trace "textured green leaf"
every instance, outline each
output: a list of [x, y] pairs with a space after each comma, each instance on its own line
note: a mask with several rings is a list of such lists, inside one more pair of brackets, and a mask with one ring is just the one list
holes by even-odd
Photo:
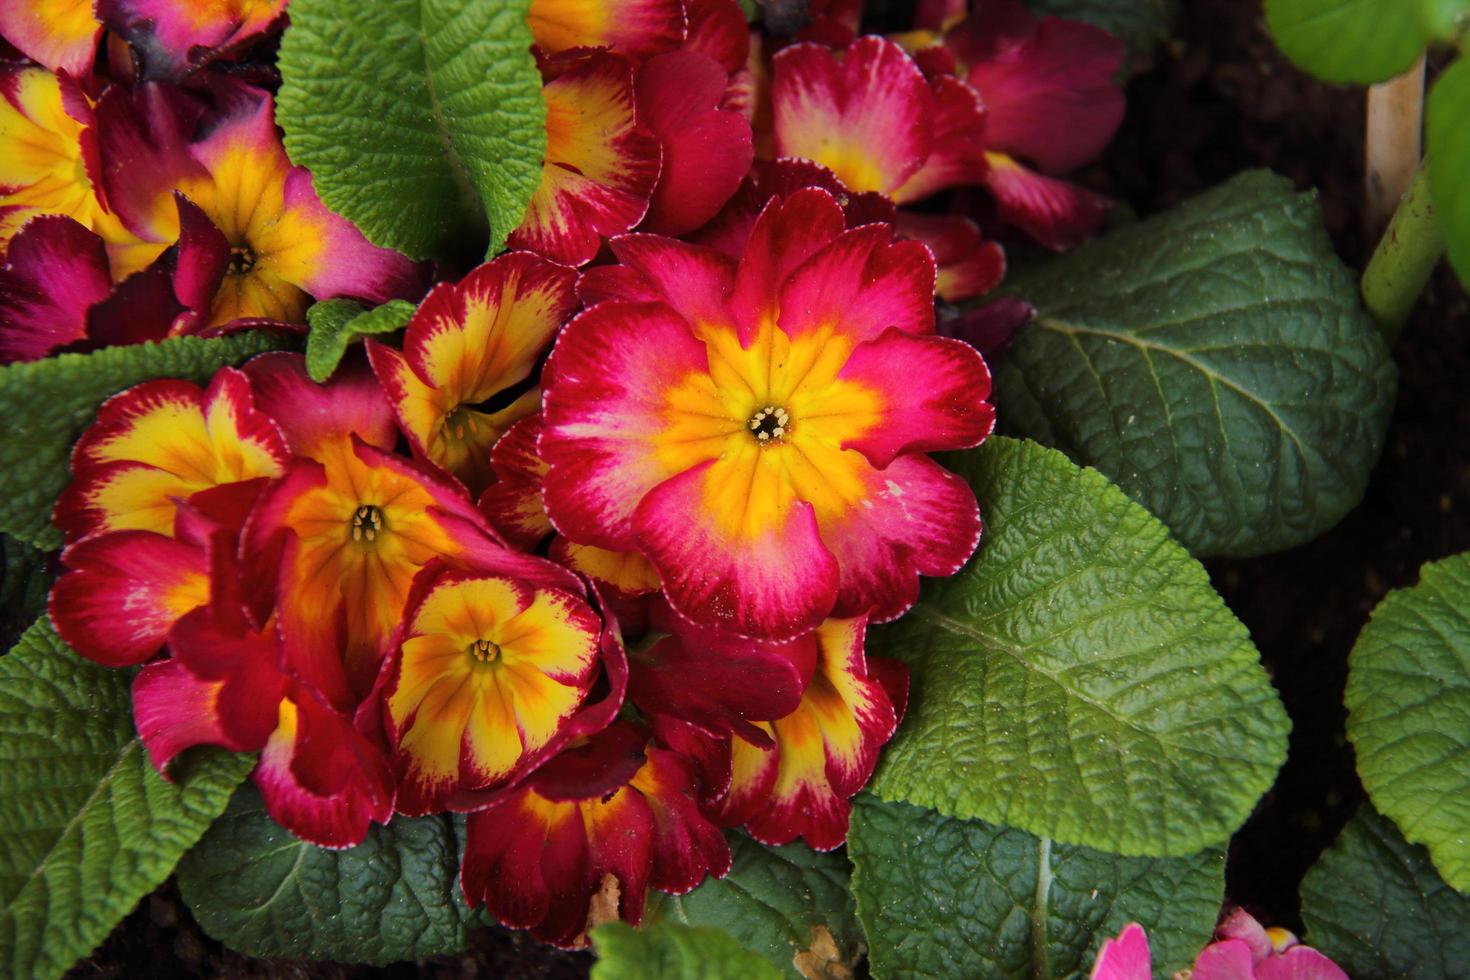
[[459, 847], [450, 817], [397, 818], [385, 826], [373, 826], [362, 844], [346, 850], [328, 850], [301, 841], [269, 818], [253, 785], [241, 788], [224, 815], [178, 866], [181, 895], [207, 933], [233, 949], [254, 957], [383, 964], [458, 951], [464, 946], [466, 929], [476, 920], [463, 901], [457, 879]]
[[869, 649], [908, 662], [912, 686], [907, 715], [894, 742], [885, 751], [871, 788], [883, 799], [914, 803], [958, 818], [978, 818], [1069, 843], [1125, 854], [1183, 857], [1226, 839], [1243, 822], [1285, 758], [1288, 721], [1245, 630], [1214, 592], [1203, 568], [1170, 539], [1165, 528], [1095, 471], [1077, 467], [1060, 454], [1032, 443], [994, 437], [979, 449], [944, 460], [974, 486], [987, 525], [979, 553], [959, 575], [926, 582], [916, 607], [900, 620], [870, 632]]
[[405, 326], [415, 311], [415, 304], [400, 300], [392, 300], [372, 310], [366, 310], [354, 301], [337, 299], [316, 303], [306, 312], [310, 329], [306, 344], [305, 359], [308, 375], [319, 383], [325, 383], [335, 371], [351, 343], [364, 336], [390, 333]]
[[1306, 930], [1304, 940], [1336, 961], [1350, 976], [1367, 980], [1461, 980], [1470, 960], [1470, 900], [1440, 880], [1424, 849], [1407, 843], [1390, 821], [1364, 806], [1302, 882], [1301, 908]]
[[530, 0], [293, 0], [278, 63], [283, 77], [277, 110], [292, 161], [311, 169], [317, 191], [328, 206], [356, 223], [371, 241], [418, 258], [452, 258], [483, 250], [495, 252], [518, 223], [541, 178], [546, 111], [525, 17]]
[[1417, 4], [1420, 20], [1424, 34], [1427, 38], [1445, 41], [1453, 41], [1460, 32], [1470, 27], [1470, 0], [1417, 0]]
[[45, 611], [47, 594], [52, 577], [47, 569], [45, 553], [7, 535], [0, 534], [0, 554], [3, 558], [3, 574], [0, 578], [0, 609], [7, 615], [25, 615], [31, 622]]
[[1063, 450], [1078, 462], [1096, 467], [1159, 517], [1195, 555], [1258, 555], [1304, 543], [1336, 523], [1360, 499], [1384, 438], [1395, 389], [1396, 369], [1372, 322], [1360, 308], [1355, 280], [1334, 256], [1313, 195], [1296, 195], [1286, 180], [1260, 171], [1248, 173], [1159, 217], [1121, 229], [1082, 249], [1019, 273], [1006, 288], [1035, 302], [1040, 318], [1021, 334], [997, 376], [1000, 417], [1011, 430]]
[[1017, 830], [975, 821], [957, 820], [904, 804], [884, 804], [864, 794], [856, 801], [848, 842], [859, 914], [870, 943], [870, 963], [877, 978], [1014, 977], [1030, 980], [1087, 975], [1101, 942], [1117, 934], [1130, 920], [1142, 923], [1148, 932], [1156, 976], [1167, 977], [1188, 966], [1213, 931], [1224, 890], [1224, 852], [1212, 849], [1181, 858], [1129, 858], [1058, 844]]
[[816, 945], [826, 946], [817, 930], [824, 930], [831, 937], [836, 955], [849, 964], [856, 960], [864, 945], [849, 888], [850, 866], [840, 853], [821, 853], [799, 844], [768, 848], [739, 833], [731, 833], [732, 869], [724, 879], [709, 879], [684, 896], [651, 895], [647, 922], [666, 920], [685, 925], [715, 927], [729, 934], [747, 948], [758, 952], [788, 975], [799, 976], [793, 959]]
[[69, 480], [67, 462], [74, 441], [93, 420], [98, 406], [113, 394], [146, 380], [167, 377], [206, 382], [219, 367], [238, 363], [257, 353], [289, 346], [292, 339], [282, 334], [252, 331], [215, 339], [178, 338], [152, 344], [111, 347], [87, 354], [64, 354], [47, 360], [0, 366], [0, 470], [6, 474], [6, 493], [0, 505], [0, 531], [47, 550], [61, 545], [61, 535], [49, 522], [55, 499]]
[[1470, 124], [1470, 58], [1462, 58], [1442, 73], [1434, 84], [1428, 99], [1426, 129], [1431, 193], [1441, 231], [1445, 239], [1450, 260], [1463, 284], [1470, 289]]
[[1104, 29], [1125, 41], [1132, 52], [1145, 53], [1167, 37], [1177, 6], [1176, 0], [1027, 0], [1029, 6], [1036, 15], [1051, 15], [1086, 21]]
[[592, 980], [746, 980], [780, 980], [781, 974], [760, 955], [744, 948], [731, 936], [716, 928], [687, 926], [671, 922], [659, 922], [637, 930], [621, 922], [598, 926], [591, 934], [599, 958], [590, 971]]
[[1385, 80], [1408, 70], [1426, 46], [1427, 39], [1413, 0], [1265, 0], [1267, 26], [1280, 49], [1302, 69], [1328, 82], [1369, 84]]
[[1349, 712], [1347, 735], [1353, 744], [1363, 784], [1378, 811], [1395, 821], [1409, 842], [1426, 845], [1441, 874], [1453, 886], [1470, 893], [1470, 715], [1470, 553], [1423, 566], [1418, 585], [1391, 593], [1375, 610], [1351, 653], [1345, 699]]
[[232, 792], [253, 766], [251, 758], [210, 750], [186, 758], [170, 784], [156, 774], [134, 730], [130, 707], [130, 672], [107, 669], [80, 658], [63, 643], [46, 620], [40, 620], [0, 662], [0, 975], [15, 977], [56, 977], [96, 946], [139, 900], [165, 880], [179, 859], [224, 809]]

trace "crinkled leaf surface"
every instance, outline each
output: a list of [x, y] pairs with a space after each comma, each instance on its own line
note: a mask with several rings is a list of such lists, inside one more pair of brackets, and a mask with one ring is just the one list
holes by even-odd
[[663, 920], [638, 930], [619, 922], [598, 926], [591, 934], [598, 958], [591, 971], [592, 980], [779, 980], [783, 975], [760, 955], [745, 948], [731, 936], [717, 928], [689, 926]]
[[334, 299], [316, 303], [306, 312], [310, 329], [306, 343], [305, 360], [309, 376], [319, 383], [325, 383], [335, 371], [351, 344], [364, 336], [390, 333], [404, 326], [413, 315], [417, 306], [406, 301], [393, 300], [369, 311], [351, 300]]
[[57, 977], [94, 948], [140, 899], [165, 880], [181, 856], [224, 809], [232, 792], [253, 766], [252, 758], [210, 750], [185, 758], [167, 783], [154, 771], [134, 730], [129, 699], [131, 672], [111, 670], [82, 659], [61, 641], [47, 620], [39, 620], [0, 662], [0, 975], [12, 977]]
[[3, 558], [3, 573], [0, 577], [0, 615], [15, 618], [25, 616], [25, 621], [17, 623], [17, 630], [44, 613], [46, 605], [46, 596], [53, 577], [48, 568], [45, 553], [7, 535], [0, 534], [0, 554]]
[[870, 943], [870, 963], [876, 978], [1014, 977], [1035, 980], [1086, 975], [1103, 940], [1116, 935], [1130, 920], [1142, 923], [1148, 932], [1156, 976], [1165, 977], [1188, 966], [1213, 931], [1224, 889], [1224, 852], [1215, 848], [1182, 858], [1128, 858], [1054, 843], [1016, 829], [945, 817], [932, 811], [903, 804], [882, 803], [865, 794], [857, 799], [848, 842], [859, 914]]
[[1028, 0], [1028, 5], [1036, 15], [1050, 15], [1086, 21], [1104, 29], [1125, 41], [1131, 51], [1143, 54], [1168, 36], [1169, 29], [1177, 7], [1175, 0]]
[[1434, 84], [1428, 100], [1426, 130], [1431, 191], [1438, 223], [1446, 241], [1449, 257], [1462, 283], [1470, 287], [1470, 123], [1470, 58], [1462, 58], [1442, 73]]
[[1329, 82], [1367, 84], [1383, 81], [1407, 70], [1426, 46], [1426, 35], [1413, 0], [1265, 0], [1266, 23], [1276, 43], [1293, 62], [1312, 75]]
[[322, 201], [357, 224], [370, 240], [418, 259], [459, 257], [483, 250], [498, 251], [507, 234], [518, 224], [540, 180], [545, 144], [546, 111], [525, 17], [530, 0], [293, 0], [279, 59], [282, 81], [277, 114], [292, 162], [309, 167]]
[[1301, 891], [1301, 910], [1306, 929], [1303, 940], [1329, 956], [1352, 977], [1367, 980], [1460, 980], [1470, 962], [1470, 900], [1439, 879], [1425, 849], [1407, 843], [1391, 822], [1365, 805], [1346, 827], [1337, 841], [1305, 876]]
[[178, 880], [182, 896], [205, 931], [234, 950], [257, 957], [381, 964], [458, 951], [464, 946], [466, 929], [478, 921], [462, 900], [458, 879], [459, 847], [453, 821], [446, 815], [414, 819], [398, 817], [385, 826], [373, 826], [362, 844], [346, 850], [323, 849], [299, 840], [269, 817], [254, 786], [242, 787], [221, 819], [179, 865]]
[[994, 437], [979, 449], [943, 459], [974, 486], [987, 525], [980, 549], [965, 569], [952, 578], [926, 581], [917, 605], [899, 621], [870, 631], [869, 650], [907, 661], [912, 672], [908, 715], [881, 760], [871, 788], [880, 798], [931, 807], [947, 815], [1018, 827], [1039, 836], [1122, 854], [1184, 856], [1223, 841], [1243, 822], [1285, 758], [1288, 720], [1244, 628], [1213, 590], [1204, 569], [1173, 541], [1160, 523], [1097, 473], [1033, 443]]
[[1079, 250], [1022, 271], [1006, 287], [1037, 305], [1040, 318], [1021, 333], [996, 378], [1002, 424], [1096, 467], [1166, 523], [1195, 555], [1257, 555], [1303, 544], [1334, 524], [1360, 499], [1384, 438], [1397, 380], [1393, 361], [1360, 303], [1355, 280], [1333, 253], [1313, 194], [1298, 195], [1285, 179], [1260, 171], [1247, 173], [1162, 215], [1121, 229]]
[[168, 377], [206, 383], [219, 367], [236, 364], [259, 352], [290, 346], [293, 339], [283, 334], [253, 330], [215, 339], [184, 337], [151, 344], [112, 347], [86, 354], [64, 354], [47, 360], [0, 366], [0, 471], [5, 473], [6, 492], [0, 502], [0, 530], [46, 550], [60, 546], [61, 537], [50, 521], [52, 506], [69, 479], [68, 462], [73, 443], [95, 417], [97, 407], [110, 396], [145, 380]]
[[1347, 733], [1354, 746], [1360, 778], [1377, 810], [1394, 821], [1410, 842], [1426, 845], [1443, 878], [1460, 890], [1470, 892], [1470, 553], [1423, 566], [1418, 585], [1391, 593], [1375, 610], [1351, 653], [1345, 699], [1349, 712]]
[[841, 853], [820, 853], [800, 844], [768, 848], [737, 832], [728, 834], [732, 853], [732, 871], [723, 879], [706, 879], [696, 890], [681, 896], [652, 893], [646, 923], [663, 920], [686, 925], [714, 927], [725, 931], [747, 948], [759, 952], [788, 976], [798, 976], [795, 958], [826, 942], [817, 930], [827, 931], [842, 962], [855, 962], [864, 945], [849, 888], [850, 865]]

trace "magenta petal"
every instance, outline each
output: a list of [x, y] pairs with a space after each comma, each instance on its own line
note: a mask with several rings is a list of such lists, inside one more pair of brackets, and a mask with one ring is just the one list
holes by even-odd
[[199, 208], [179, 193], [175, 192], [180, 225], [174, 284], [175, 295], [181, 304], [194, 314], [193, 320], [202, 321], [208, 317], [213, 299], [230, 261], [230, 242]]
[[[1348, 974], [1319, 951], [1305, 946], [1294, 946], [1278, 956], [1272, 956], [1255, 967], [1255, 980], [1349, 980]], [[1196, 973], [1194, 980], [1208, 980]]]
[[1251, 950], [1244, 940], [1232, 939], [1214, 943], [1204, 949], [1196, 958], [1191, 975], [1191, 980], [1253, 980], [1254, 974]]
[[1129, 923], [1117, 938], [1104, 941], [1089, 980], [1151, 980], [1152, 976], [1150, 951], [1146, 934], [1138, 923]]
[[75, 221], [60, 215], [44, 215], [30, 220], [10, 242], [7, 265], [0, 271], [0, 363], [34, 360], [86, 338], [87, 308], [107, 297], [112, 288], [103, 240]]

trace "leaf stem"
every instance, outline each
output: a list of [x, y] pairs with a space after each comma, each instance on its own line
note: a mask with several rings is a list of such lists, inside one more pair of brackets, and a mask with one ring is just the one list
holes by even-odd
[[1430, 195], [1427, 167], [1422, 165], [1402, 198], [1363, 275], [1361, 286], [1363, 300], [1387, 342], [1393, 343], [1407, 320], [1432, 271], [1445, 250], [1445, 244], [1437, 225]]

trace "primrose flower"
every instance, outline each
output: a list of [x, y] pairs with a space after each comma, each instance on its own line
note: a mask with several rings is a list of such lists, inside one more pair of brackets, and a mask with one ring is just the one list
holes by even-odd
[[8, 0], [0, 6], [0, 35], [27, 57], [49, 69], [65, 71], [74, 77], [83, 77], [91, 71], [102, 29], [93, 12], [93, 0]]
[[542, 418], [539, 412], [513, 424], [495, 444], [490, 453], [490, 463], [495, 479], [479, 498], [478, 505], [490, 523], [507, 541], [524, 550], [532, 550], [553, 531], [543, 506], [542, 489], [547, 466], [539, 455], [538, 444], [542, 428]]
[[57, 501], [53, 519], [69, 543], [107, 531], [138, 530], [173, 537], [177, 502], [207, 488], [284, 474], [288, 455], [281, 433], [271, 418], [257, 408], [247, 377], [232, 369], [222, 369], [204, 390], [186, 381], [163, 380], [144, 383], [110, 398], [99, 408], [97, 420], [78, 440], [70, 457], [73, 480]]
[[627, 722], [619, 722], [555, 757], [513, 790], [468, 817], [461, 882], [470, 905], [484, 905], [503, 925], [529, 929], [535, 938], [564, 947], [585, 945], [587, 929], [616, 917], [636, 925], [641, 920], [649, 887], [676, 894], [691, 890], [709, 873], [721, 878], [730, 868], [730, 853], [722, 833], [699, 813], [689, 766], [678, 754], [650, 742], [646, 732]]
[[92, 106], [76, 80], [36, 67], [0, 68], [0, 165], [0, 256], [4, 255], [13, 237], [32, 217], [45, 214], [66, 215], [110, 242], [123, 242], [131, 238], [97, 191], [100, 166]]
[[998, 243], [985, 240], [978, 225], [970, 219], [955, 215], [933, 215], [904, 211], [898, 214], [895, 226], [900, 236], [925, 243], [934, 255], [937, 267], [936, 294], [947, 302], [956, 303], [983, 295], [999, 286], [1004, 277], [1006, 266], [1005, 252]]
[[[1200, 952], [1191, 968], [1178, 974], [1194, 980], [1348, 980], [1348, 974], [1317, 950], [1302, 945], [1291, 932], [1277, 928], [1267, 929], [1242, 909], [1237, 909], [1216, 929], [1216, 940]], [[1089, 980], [1149, 980], [1152, 975], [1149, 943], [1143, 928], [1137, 923], [1130, 923], [1118, 936], [1103, 943]]]
[[543, 93], [547, 108], [547, 144], [541, 183], [534, 193], [520, 226], [507, 237], [509, 247], [533, 251], [571, 267], [585, 264], [597, 254], [605, 237], [631, 229], [645, 216], [661, 168], [658, 140], [636, 120], [632, 64], [624, 57], [604, 50], [570, 52], [543, 64]]
[[459, 478], [474, 493], [490, 485], [490, 449], [513, 422], [539, 409], [540, 391], [534, 389], [503, 410], [491, 413], [475, 407], [528, 378], [537, 361], [577, 305], [574, 272], [528, 253], [512, 252], [481, 266], [457, 284], [441, 283], [430, 292], [407, 325], [402, 353], [373, 341], [367, 346], [373, 367], [416, 454]]
[[275, 129], [271, 97], [251, 88], [235, 92], [224, 115], [210, 123], [203, 138], [189, 143], [187, 122], [193, 109], [180, 93], [151, 82], [132, 94], [115, 89], [105, 95], [98, 108], [103, 157], [110, 161], [105, 180], [109, 200], [132, 232], [149, 244], [123, 260], [123, 272], [142, 267], [166, 247], [181, 240], [181, 209], [175, 191], [209, 219], [199, 234], [212, 240], [219, 259], [206, 290], [211, 298], [202, 326], [217, 326], [242, 318], [263, 318], [299, 324], [310, 301], [348, 295], [374, 304], [413, 294], [418, 286], [418, 268], [397, 253], [370, 245], [351, 223], [327, 210], [315, 195], [308, 170], [291, 166]]
[[891, 243], [891, 227], [877, 224], [844, 231], [844, 213], [830, 193], [810, 188], [766, 204], [739, 263], [714, 250], [641, 234], [612, 241], [623, 272], [599, 280], [606, 289], [623, 291], [577, 316], [563, 331], [546, 369], [541, 456], [546, 460], [545, 505], [552, 523], [571, 541], [620, 552], [637, 551], [653, 562], [673, 608], [699, 624], [766, 639], [794, 638], [832, 615], [893, 618], [913, 604], [919, 574], [950, 575], [970, 556], [979, 538], [979, 511], [968, 485], [922, 455], [930, 450], [976, 446], [993, 428], [989, 374], [981, 357], [965, 344], [934, 336], [933, 263], [928, 251], [916, 243]]
[[532, 0], [526, 17], [537, 48], [546, 55], [555, 55], [577, 48], [606, 48], [628, 57], [642, 58], [677, 47], [684, 38], [686, 26], [685, 9], [681, 0], [606, 0], [591, 4], [583, 0]]
[[533, 588], [506, 577], [456, 571], [442, 566], [423, 572], [404, 613], [404, 626], [384, 695], [399, 789], [397, 810], [413, 816], [442, 810], [452, 791], [484, 789], [509, 780], [523, 760], [548, 745], [584, 700], [598, 664], [601, 620], [580, 596], [576, 578], [567, 574], [563, 588]]
[[842, 844], [847, 833], [852, 797], [871, 779], [881, 747], [893, 736], [907, 700], [907, 672], [900, 662], [863, 655], [865, 620], [829, 620], [815, 631], [816, 664], [797, 708], [777, 720], [753, 722], [767, 739], [755, 740], [737, 730], [730, 741], [730, 786], [712, 809], [722, 826], [744, 825], [754, 838], [771, 845], [788, 844], [799, 836], [816, 850], [829, 850]]
[[287, 7], [287, 0], [216, 0], [206, 3], [195, 0], [96, 0], [96, 14], [106, 27], [129, 42], [141, 55], [148, 77], [178, 77], [202, 66], [221, 50], [238, 48], [263, 33], [279, 20]]

